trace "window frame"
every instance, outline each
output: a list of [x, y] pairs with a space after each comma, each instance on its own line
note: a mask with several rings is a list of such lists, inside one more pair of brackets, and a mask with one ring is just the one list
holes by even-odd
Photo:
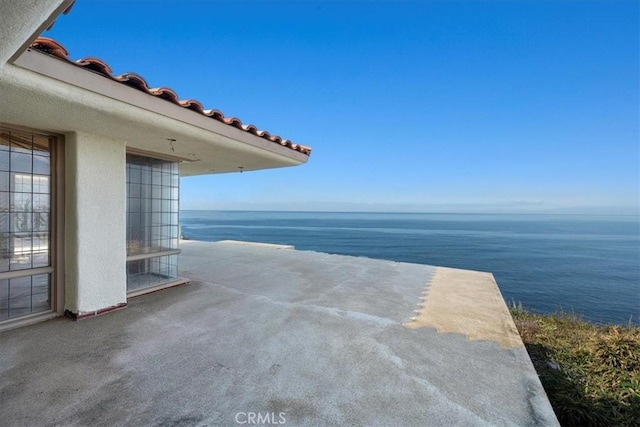
[[[12, 124], [0, 122], [0, 129], [12, 132], [27, 133], [51, 138], [51, 145], [49, 150], [50, 168], [49, 175], [50, 179], [49, 208], [49, 253], [50, 261], [49, 266], [18, 270], [12, 270], [5, 272], [0, 272], [0, 279], [13, 279], [23, 277], [31, 277], [45, 274], [49, 274], [49, 309], [41, 312], [27, 314], [19, 317], [0, 320], [0, 331], [23, 326], [60, 316], [64, 314], [64, 237], [65, 233], [64, 212], [65, 199], [64, 168], [64, 135], [56, 132], [50, 132]], [[29, 174], [33, 180], [34, 175], [40, 175], [32, 170]]]

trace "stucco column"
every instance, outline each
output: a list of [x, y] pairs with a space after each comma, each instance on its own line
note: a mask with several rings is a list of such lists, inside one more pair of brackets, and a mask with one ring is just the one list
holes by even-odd
[[91, 134], [74, 132], [65, 137], [65, 311], [76, 317], [91, 315], [126, 305], [126, 155], [125, 142]]

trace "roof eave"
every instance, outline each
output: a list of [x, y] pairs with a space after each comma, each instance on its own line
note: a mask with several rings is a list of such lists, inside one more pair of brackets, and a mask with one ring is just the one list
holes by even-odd
[[[22, 37], [22, 42], [18, 49], [8, 58], [7, 63], [14, 63], [44, 31], [52, 27], [58, 17], [62, 14], [66, 14], [74, 4], [75, 0], [58, 0], [59, 2], [58, 6], [54, 8], [50, 14], [43, 20], [38, 25], [36, 20], [36, 25], [31, 31], [30, 35], [26, 38]], [[25, 10], [24, 6], [19, 4], [22, 2], [15, 2], [15, 6], [20, 8], [21, 10]], [[42, 2], [42, 7], [47, 6], [47, 3]], [[31, 13], [35, 14], [36, 10]], [[47, 2], [50, 4], [54, 2]]]
[[[151, 128], [161, 121], [165, 127], [156, 131], [165, 138], [158, 137], [151, 142], [131, 137], [126, 139], [129, 147], [165, 155], [174, 155], [173, 147], [166, 139], [179, 139], [188, 140], [192, 147], [199, 146], [199, 152], [194, 150], [192, 161], [185, 161], [183, 169], [185, 175], [194, 175], [237, 171], [241, 167], [245, 171], [269, 168], [300, 165], [308, 161], [308, 155], [221, 122], [109, 79], [101, 75], [73, 65], [67, 62], [28, 48], [14, 63], [15, 67], [25, 69], [54, 80], [110, 99], [111, 105], [115, 102], [128, 105], [130, 111], [139, 111], [139, 126]], [[219, 155], [219, 150], [234, 151], [230, 157], [234, 160], [221, 168], [220, 162], [215, 163], [215, 157]], [[67, 91], [67, 96], [77, 97], [72, 102], [81, 102], [78, 95], [71, 95], [71, 91]], [[89, 104], [86, 109], [99, 107]], [[78, 129], [69, 128], [62, 131], [74, 131]], [[148, 117], [153, 117], [153, 122], [149, 121]], [[130, 118], [129, 125], [135, 121]], [[190, 153], [184, 157], [189, 160]], [[97, 113], [104, 115], [104, 110]], [[116, 111], [112, 114], [121, 114]]]

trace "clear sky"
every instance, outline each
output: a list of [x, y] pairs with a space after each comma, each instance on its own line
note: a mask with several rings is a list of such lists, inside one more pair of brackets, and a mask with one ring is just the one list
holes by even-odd
[[212, 108], [314, 149], [309, 162], [302, 166], [273, 170], [182, 178], [182, 209], [259, 209], [276, 210], [522, 212], [568, 211], [630, 213], [640, 205], [639, 1], [236, 1], [117, 1], [77, 0], [70, 14], [60, 17], [52, 30], [43, 34], [62, 42], [74, 60], [91, 55], [107, 61], [115, 72], [139, 72], [153, 86], [169, 86], [183, 98], [197, 99], [207, 108]]

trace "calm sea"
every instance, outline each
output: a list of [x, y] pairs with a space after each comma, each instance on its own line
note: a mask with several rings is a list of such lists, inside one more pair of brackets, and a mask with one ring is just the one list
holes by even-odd
[[640, 218], [635, 216], [513, 215], [476, 214], [434, 214], [209, 211], [181, 211], [182, 234], [191, 239], [210, 241], [229, 239], [294, 245], [298, 249], [493, 272], [506, 302], [521, 302], [529, 308], [546, 313], [560, 309], [580, 314], [591, 321], [624, 324], [640, 324]]

